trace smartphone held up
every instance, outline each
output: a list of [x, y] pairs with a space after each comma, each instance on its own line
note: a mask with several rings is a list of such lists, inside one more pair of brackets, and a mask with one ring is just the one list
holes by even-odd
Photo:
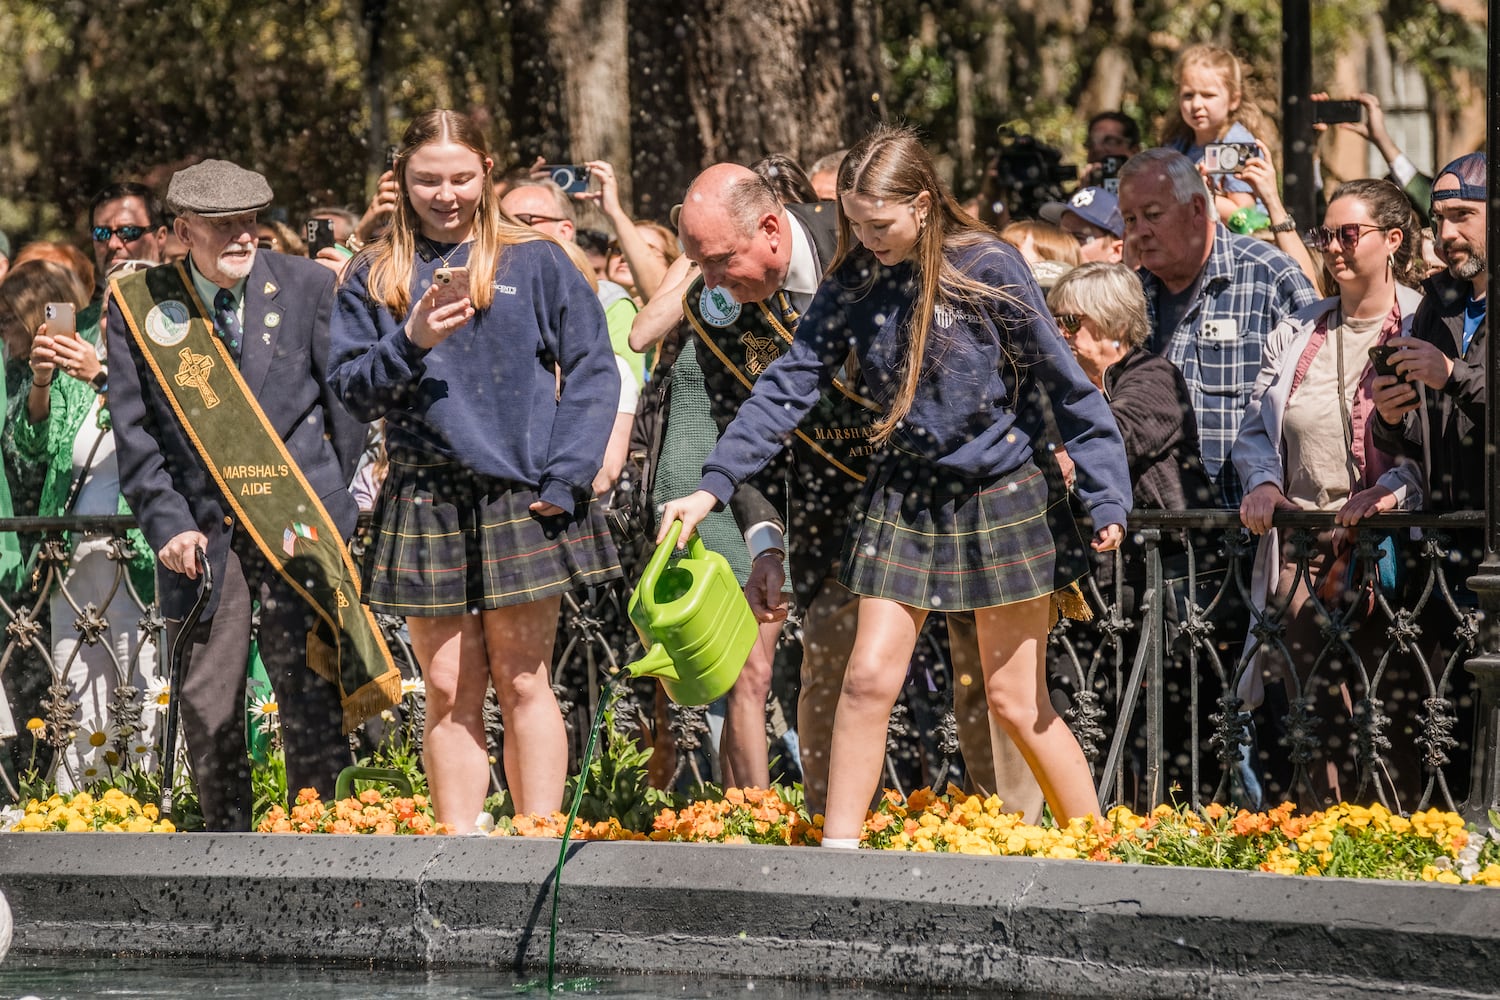
[[1314, 124], [1360, 123], [1363, 119], [1364, 105], [1358, 100], [1316, 100], [1312, 102]]
[[546, 170], [551, 180], [559, 186], [566, 194], [581, 194], [588, 191], [590, 178], [590, 168], [583, 164], [544, 164], [541, 168]]
[[457, 266], [453, 267], [439, 267], [434, 271], [433, 284], [437, 290], [435, 296], [435, 306], [440, 307], [461, 301], [470, 295], [469, 272], [467, 266]]
[[76, 322], [76, 309], [74, 303], [64, 302], [49, 302], [44, 304], [44, 319], [48, 335], [54, 337], [77, 337]]

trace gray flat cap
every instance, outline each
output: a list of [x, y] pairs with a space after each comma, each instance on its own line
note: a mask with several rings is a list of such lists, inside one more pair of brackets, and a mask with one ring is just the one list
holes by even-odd
[[268, 206], [273, 199], [271, 188], [263, 175], [224, 160], [208, 159], [176, 172], [171, 178], [166, 199], [169, 208], [176, 212], [190, 211], [207, 218], [238, 215], [258, 211]]

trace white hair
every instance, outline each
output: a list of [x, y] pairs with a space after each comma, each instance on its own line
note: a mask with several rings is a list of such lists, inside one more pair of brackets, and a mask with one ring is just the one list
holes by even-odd
[[1191, 160], [1178, 151], [1165, 147], [1155, 147], [1141, 152], [1131, 157], [1119, 171], [1120, 186], [1143, 175], [1167, 178], [1175, 201], [1180, 204], [1188, 204], [1194, 197], [1203, 198], [1208, 204], [1212, 203], [1205, 181]]

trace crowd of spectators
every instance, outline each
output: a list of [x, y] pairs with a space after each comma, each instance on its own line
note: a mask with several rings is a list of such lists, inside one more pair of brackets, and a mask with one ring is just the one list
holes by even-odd
[[[234, 643], [210, 621], [183, 691], [198, 691], [186, 739], [211, 829], [245, 829], [249, 808], [242, 711], [251, 607], [260, 606], [260, 654], [288, 678], [307, 662], [334, 695], [305, 687], [294, 696], [319, 706], [300, 726], [329, 726], [330, 696], [343, 699], [343, 726], [390, 692], [379, 670], [360, 688], [280, 615], [305, 595], [276, 576], [319, 537], [310, 518], [262, 540], [255, 497], [185, 443], [212, 414], [208, 376], [163, 369], [151, 345], [173, 347], [199, 319], [241, 375], [245, 419], [295, 468], [272, 477], [310, 484], [331, 535], [347, 536], [355, 501], [375, 522], [358, 574], [370, 608], [406, 619], [428, 694], [426, 763], [441, 820], [468, 830], [490, 779], [482, 705], [492, 684], [505, 718], [504, 773], [518, 809], [544, 813], [559, 808], [568, 755], [550, 669], [562, 593], [619, 579], [668, 503], [729, 559], [761, 624], [760, 639], [726, 705], [717, 767], [726, 784], [767, 785], [766, 707], [783, 619], [795, 607], [803, 623], [800, 693], [789, 740], [813, 806], [829, 801], [836, 842], [858, 832], [848, 824], [877, 750], [835, 723], [835, 708], [877, 728], [895, 696], [870, 659], [911, 659], [905, 634], [865, 600], [946, 612], [960, 740], [969, 780], [1035, 817], [1045, 796], [1059, 816], [1082, 812], [1074, 745], [1030, 743], [1026, 728], [1051, 726], [1050, 703], [1020, 709], [983, 637], [1012, 628], [996, 611], [1039, 599], [1068, 614], [1067, 552], [1093, 535], [1092, 573], [1136, 614], [1144, 581], [1142, 543], [1114, 509], [1233, 509], [1256, 541], [1251, 591], [1235, 625], [1246, 638], [1238, 693], [1252, 706], [1299, 704], [1346, 731], [1371, 682], [1343, 649], [1322, 657], [1325, 611], [1369, 597], [1349, 583], [1354, 528], [1385, 512], [1483, 507], [1487, 166], [1477, 153], [1423, 176], [1390, 138], [1378, 100], [1361, 93], [1362, 120], [1339, 126], [1369, 140], [1391, 171], [1332, 189], [1317, 220], [1292, 220], [1278, 191], [1276, 123], [1258, 115], [1233, 52], [1194, 45], [1177, 60], [1178, 108], [1152, 146], [1131, 116], [1111, 110], [1089, 121], [1086, 161], [1074, 189], [1038, 205], [1010, 198], [1002, 160], [989, 165], [971, 215], [934, 176], [907, 190], [891, 179], [929, 163], [910, 133], [887, 130], [801, 166], [786, 155], [708, 168], [665, 218], [636, 218], [610, 162], [587, 161], [581, 186], [561, 187], [544, 163], [498, 170], [473, 122], [449, 111], [419, 116], [365, 207], [314, 207], [296, 229], [258, 174], [215, 160], [179, 171], [166, 193], [121, 178], [95, 196], [76, 240], [0, 242], [0, 334], [6, 357], [0, 515], [133, 515], [141, 525], [123, 537], [73, 531], [44, 646], [85, 730], [106, 728], [118, 688], [159, 686], [160, 659], [129, 599], [162, 600], [170, 634], [205, 560], [243, 586]], [[1044, 511], [1059, 568], [1034, 592], [956, 558], [972, 601], [891, 571], [906, 542], [874, 530], [880, 517], [896, 524], [919, 491], [927, 508], [956, 503], [938, 537]], [[1362, 794], [1355, 751], [1328, 749], [1304, 770], [1318, 804]], [[969, 510], [948, 482], [1010, 482], [1034, 469], [1039, 507]], [[0, 537], [0, 584], [13, 608], [34, 592], [38, 537]], [[1403, 806], [1416, 803], [1426, 771], [1410, 737], [1386, 758], [1376, 784]], [[1273, 522], [1277, 510], [1335, 512], [1308, 554], [1292, 552]], [[336, 755], [292, 738], [288, 769], [321, 787]], [[1185, 530], [1160, 541], [1170, 585], [1204, 539]], [[90, 752], [75, 746], [57, 764], [60, 787], [87, 784]], [[1462, 545], [1449, 574], [1461, 604], [1474, 558]], [[1385, 642], [1366, 629], [1346, 650], [1373, 664]], [[891, 342], [859, 339], [897, 314], [914, 317]], [[992, 391], [1001, 408], [963, 410], [963, 392]], [[146, 764], [160, 735], [148, 725], [131, 734]], [[1274, 611], [1288, 628], [1274, 643], [1253, 626]], [[21, 659], [4, 674], [12, 699], [25, 701]], [[1415, 732], [1413, 700], [1381, 706]], [[906, 265], [920, 293], [881, 284]], [[999, 372], [977, 390], [965, 358]]]

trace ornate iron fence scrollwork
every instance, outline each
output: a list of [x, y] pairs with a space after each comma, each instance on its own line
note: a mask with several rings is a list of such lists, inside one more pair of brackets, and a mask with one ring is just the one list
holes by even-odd
[[[1314, 571], [1332, 515], [1283, 511], [1275, 518], [1295, 582], [1307, 588], [1316, 629], [1294, 637], [1284, 605], [1254, 606], [1255, 545], [1231, 511], [1132, 513], [1135, 551], [1129, 566], [1116, 554], [1113, 577], [1101, 589], [1091, 578], [1084, 591], [1096, 614], [1092, 623], [1060, 622], [1049, 641], [1049, 670], [1098, 782], [1102, 800], [1146, 809], [1165, 801], [1265, 803], [1268, 796], [1291, 797], [1310, 805], [1332, 776], [1344, 797], [1410, 811], [1432, 805], [1457, 809], [1468, 788], [1473, 706], [1465, 661], [1476, 653], [1481, 613], [1463, 583], [1479, 562], [1466, 541], [1482, 524], [1482, 515], [1385, 515], [1360, 527], [1344, 592], [1315, 585]], [[77, 728], [77, 694], [67, 682], [66, 664], [53, 663], [49, 606], [61, 610], [80, 647], [106, 646], [110, 622], [101, 608], [70, 593], [67, 571], [72, 552], [63, 535], [108, 534], [114, 538], [115, 588], [133, 601], [132, 625], [146, 635], [134, 657], [157, 658], [164, 624], [156, 607], [142, 603], [125, 570], [127, 517], [10, 518], [0, 528], [40, 538], [32, 587], [0, 598], [3, 632], [0, 673], [23, 702], [11, 705], [21, 734], [11, 739], [4, 791], [17, 798], [15, 761], [25, 756], [29, 734], [53, 751], [53, 775]], [[551, 676], [578, 751], [598, 702], [602, 682], [640, 652], [625, 612], [625, 590], [614, 585], [565, 597]], [[907, 697], [944, 700], [917, 713], [898, 709], [890, 734], [887, 779], [900, 786], [962, 774], [949, 688], [934, 695], [930, 679], [947, 668], [946, 648], [931, 640], [922, 691], [914, 683]], [[710, 731], [704, 710], [656, 704], [651, 684], [642, 681], [616, 712], [615, 726], [671, 753], [652, 772], [678, 786], [706, 782]], [[143, 732], [152, 715], [151, 693], [131, 678], [138, 664], [116, 658], [107, 706], [112, 740]], [[379, 621], [406, 676], [418, 676], [400, 618]], [[1393, 586], [1380, 573], [1393, 548], [1401, 558], [1401, 580]], [[498, 754], [504, 726], [493, 711], [485, 716]], [[1192, 542], [1163, 559], [1163, 541], [1187, 536]], [[1277, 657], [1293, 664], [1269, 675], [1263, 661]], [[784, 630], [783, 644], [799, 641], [795, 620]], [[42, 719], [41, 734], [25, 733], [30, 718]]]

